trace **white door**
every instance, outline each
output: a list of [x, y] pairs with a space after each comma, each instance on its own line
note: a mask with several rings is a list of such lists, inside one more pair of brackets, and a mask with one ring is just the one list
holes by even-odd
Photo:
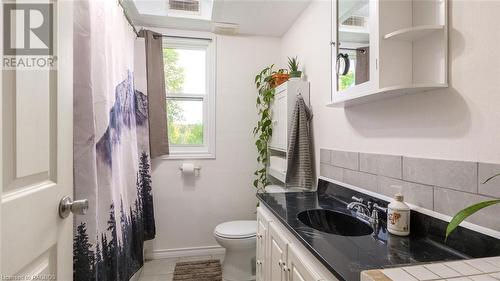
[[287, 251], [287, 247], [288, 241], [284, 238], [276, 227], [274, 223], [270, 222], [269, 225], [269, 239], [270, 245], [268, 262], [270, 267], [270, 276], [269, 280], [276, 281], [286, 281], [287, 271], [286, 273]]
[[[2, 159], [0, 172], [2, 184], [1, 211], [1, 271], [2, 276], [18, 280], [52, 280], [69, 281], [73, 280], [72, 257], [72, 239], [73, 219], [71, 215], [64, 219], [60, 218], [58, 212], [59, 202], [63, 196], [72, 196], [73, 192], [72, 156], [73, 114], [73, 73], [72, 68], [73, 52], [73, 13], [71, 1], [51, 1], [56, 8], [53, 29], [57, 38], [54, 55], [57, 55], [57, 70], [2, 70], [1, 124], [2, 128], [1, 147]], [[31, 13], [27, 10], [16, 14], [23, 17]], [[23, 4], [27, 2], [17, 0], [15, 4]]]

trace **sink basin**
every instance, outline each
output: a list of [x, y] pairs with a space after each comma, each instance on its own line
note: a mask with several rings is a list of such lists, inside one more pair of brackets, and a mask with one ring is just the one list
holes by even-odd
[[323, 232], [344, 236], [361, 236], [373, 234], [373, 228], [367, 223], [351, 215], [336, 211], [321, 209], [314, 209], [312, 210], [307, 210], [299, 213], [297, 217], [301, 222], [310, 227]]

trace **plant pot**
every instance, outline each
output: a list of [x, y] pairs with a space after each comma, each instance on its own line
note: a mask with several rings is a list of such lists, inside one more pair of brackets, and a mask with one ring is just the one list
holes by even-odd
[[272, 75], [273, 81], [272, 88], [276, 87], [285, 82], [289, 79], [289, 74], [285, 73], [276, 73]]
[[302, 71], [291, 71], [289, 75], [290, 75], [291, 78], [300, 78], [302, 75]]

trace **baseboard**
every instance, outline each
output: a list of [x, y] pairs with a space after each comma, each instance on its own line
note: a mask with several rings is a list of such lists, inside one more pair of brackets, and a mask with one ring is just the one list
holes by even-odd
[[225, 253], [225, 249], [218, 245], [216, 246], [192, 247], [186, 248], [164, 249], [156, 249], [151, 252], [145, 253], [145, 259], [148, 260], [162, 259], [171, 258], [181, 257], [198, 256], [202, 256], [221, 255]]

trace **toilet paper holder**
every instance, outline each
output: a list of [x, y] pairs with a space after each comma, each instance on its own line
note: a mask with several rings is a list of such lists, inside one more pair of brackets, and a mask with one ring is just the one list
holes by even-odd
[[[199, 172], [201, 170], [201, 166], [196, 166], [196, 165], [193, 167], [194, 171]], [[179, 167], [180, 172], [181, 171], [183, 171], [183, 167], [181, 164]]]

